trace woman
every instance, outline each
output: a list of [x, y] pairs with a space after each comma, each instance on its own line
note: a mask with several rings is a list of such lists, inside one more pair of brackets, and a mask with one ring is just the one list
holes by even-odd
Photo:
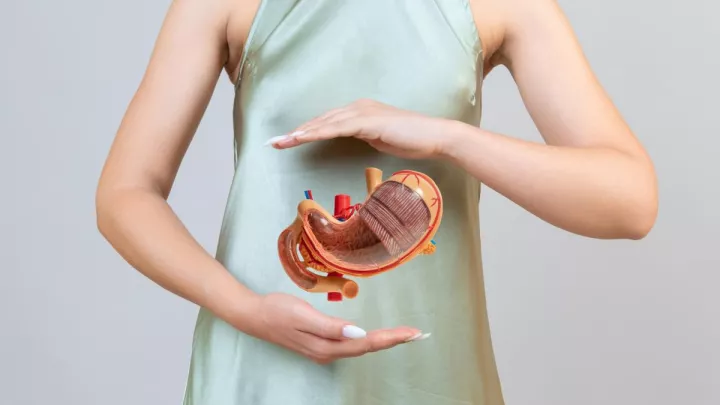
[[[202, 0], [174, 0], [159, 35], [147, 72], [122, 122], [100, 180], [97, 199], [99, 229], [129, 263], [162, 287], [200, 306], [185, 405], [503, 404], [487, 322], [479, 245], [478, 214], [479, 183], [484, 183], [552, 225], [591, 238], [642, 239], [654, 224], [657, 207], [656, 179], [650, 159], [596, 80], [563, 13], [553, 0]], [[387, 172], [408, 168], [429, 174], [437, 183], [445, 199], [445, 216], [437, 235], [438, 251], [379, 277], [362, 280], [360, 297], [337, 304], [298, 289], [280, 268], [275, 245], [278, 234], [294, 218], [296, 205], [306, 188], [327, 202], [336, 193], [351, 193], [356, 201], [364, 198], [363, 168], [373, 165]], [[215, 258], [202, 250], [166, 203], [177, 170], [224, 67], [236, 87], [235, 121], [236, 169]], [[482, 79], [498, 64], [509, 68], [546, 145], [526, 142], [479, 128]]]

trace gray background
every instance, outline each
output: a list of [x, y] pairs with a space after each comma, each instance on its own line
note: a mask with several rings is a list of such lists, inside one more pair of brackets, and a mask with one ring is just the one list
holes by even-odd
[[[493, 337], [507, 404], [599, 404], [708, 405], [720, 403], [720, 283], [718, 188], [720, 184], [718, 90], [720, 28], [716, 16], [720, 8], [711, 1], [628, 0], [584, 1], [561, 0], [599, 77], [655, 160], [660, 181], [661, 207], [656, 229], [641, 242], [588, 240], [552, 228], [486, 188], [481, 205], [484, 258]], [[124, 263], [95, 230], [94, 189], [103, 160], [126, 106], [140, 80], [169, 1], [6, 1], [0, 4], [0, 396], [1, 404], [136, 405], [180, 404], [183, 393], [196, 308], [153, 285]], [[179, 175], [170, 203], [206, 249], [214, 251], [232, 171], [231, 112], [232, 87], [223, 78]], [[508, 73], [501, 69], [491, 75], [485, 87], [485, 127], [528, 139], [539, 139]]]

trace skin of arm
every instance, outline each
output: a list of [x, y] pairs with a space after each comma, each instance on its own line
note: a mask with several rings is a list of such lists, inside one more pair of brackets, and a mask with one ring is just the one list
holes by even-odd
[[584, 236], [605, 239], [640, 239], [646, 236], [654, 225], [658, 209], [658, 195], [656, 177], [651, 160], [596, 79], [563, 12], [554, 0], [509, 0], [495, 3], [503, 22], [502, 43], [489, 59], [489, 67], [502, 64], [508, 68], [519, 89], [523, 101], [546, 144], [539, 144], [516, 139], [459, 123], [453, 123], [442, 151], [443, 155], [498, 192], [545, 221], [565, 230]]
[[[196, 242], [166, 202], [181, 162], [208, 104], [228, 56], [226, 37], [227, 3], [222, 1], [175, 0], [170, 7], [158, 38], [145, 75], [124, 116], [99, 181], [96, 196], [97, 223], [99, 230], [124, 259], [146, 276], [164, 288], [211, 311], [224, 320], [250, 319], [258, 300], [256, 295], [233, 278], [230, 273]], [[237, 326], [245, 322], [231, 322]]]

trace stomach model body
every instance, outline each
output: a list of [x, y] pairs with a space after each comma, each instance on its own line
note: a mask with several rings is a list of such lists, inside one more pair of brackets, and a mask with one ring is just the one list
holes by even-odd
[[[335, 207], [333, 216], [312, 199], [312, 194], [309, 190], [305, 192], [307, 198], [299, 203], [297, 216], [294, 222], [281, 233], [278, 239], [278, 250], [281, 263], [290, 278], [302, 289], [309, 292], [328, 293], [328, 299], [334, 301], [356, 297], [359, 289], [357, 283], [345, 277], [370, 277], [393, 269], [421, 254], [432, 254], [435, 250], [434, 236], [440, 224], [443, 210], [442, 197], [434, 181], [423, 173], [408, 170], [396, 172], [386, 180], [382, 181], [382, 172], [375, 168], [367, 168], [366, 177], [368, 195], [362, 204], [351, 205], [349, 196], [341, 194], [335, 196]], [[321, 276], [310, 269], [327, 274]]]

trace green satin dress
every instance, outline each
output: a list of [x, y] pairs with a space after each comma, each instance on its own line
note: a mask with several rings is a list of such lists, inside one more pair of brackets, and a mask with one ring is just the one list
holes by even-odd
[[[367, 330], [406, 325], [432, 333], [430, 338], [384, 351], [321, 366], [282, 348], [244, 334], [201, 309], [195, 331], [191, 364], [184, 405], [499, 405], [503, 401], [492, 348], [485, 302], [479, 235], [479, 182], [457, 167], [445, 162], [405, 160], [379, 153], [362, 142], [352, 139], [331, 140], [280, 151], [263, 145], [270, 137], [285, 134], [310, 118], [365, 97], [401, 108], [480, 125], [481, 45], [467, 0], [264, 0], [257, 13], [244, 52], [234, 105], [236, 165], [216, 256], [238, 280], [259, 293], [282, 292], [302, 297], [324, 313], [346, 319]], [[279, 263], [276, 242], [280, 232], [294, 220], [305, 190], [311, 189], [315, 200], [332, 211], [334, 194], [349, 194], [354, 202], [362, 202], [366, 194], [364, 169], [371, 165], [388, 174], [405, 168], [424, 172], [433, 178], [441, 190], [445, 205], [442, 223], [435, 237], [437, 248], [435, 255], [421, 256], [392, 271], [367, 279], [357, 279], [361, 292], [356, 299], [328, 303], [326, 295], [306, 293], [291, 282]]]

